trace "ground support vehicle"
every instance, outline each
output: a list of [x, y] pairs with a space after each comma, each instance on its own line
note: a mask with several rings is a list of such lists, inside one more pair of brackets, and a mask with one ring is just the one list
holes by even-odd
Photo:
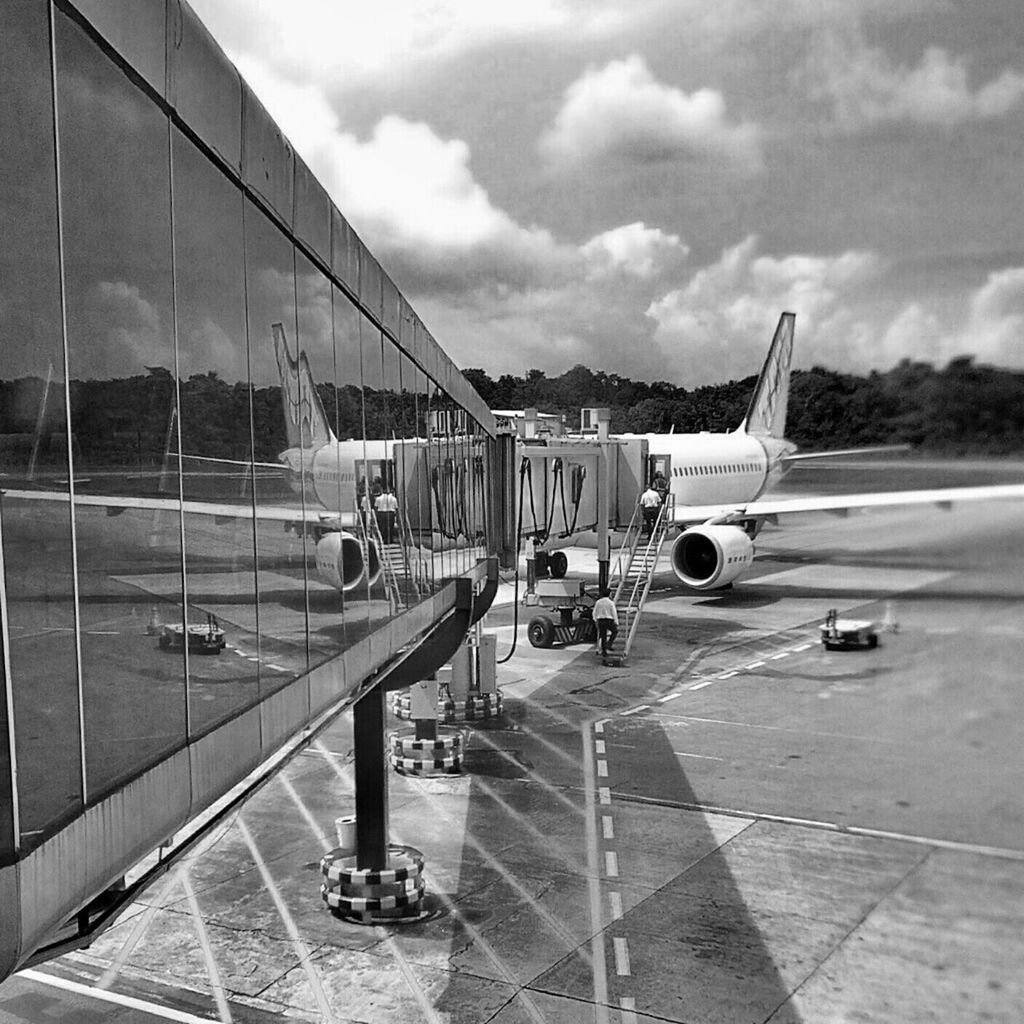
[[876, 624], [869, 620], [839, 619], [836, 609], [830, 609], [824, 622], [820, 627], [822, 643], [827, 650], [873, 649], [879, 645]]
[[224, 630], [220, 628], [215, 616], [207, 615], [207, 624], [192, 624], [186, 627], [181, 624], [164, 625], [159, 635], [158, 645], [161, 650], [179, 651], [184, 648], [186, 634], [189, 653], [204, 655], [218, 655], [226, 648], [226, 642]]
[[527, 633], [531, 645], [538, 648], [548, 648], [557, 643], [562, 645], [591, 642], [597, 639], [597, 629], [592, 615], [593, 601], [585, 592], [583, 582], [579, 580], [538, 580], [537, 589], [538, 603], [544, 606], [545, 611], [537, 614], [529, 621]]

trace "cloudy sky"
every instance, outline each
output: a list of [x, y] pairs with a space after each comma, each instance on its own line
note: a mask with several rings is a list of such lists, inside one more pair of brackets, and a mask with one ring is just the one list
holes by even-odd
[[797, 312], [796, 364], [860, 372], [888, 368], [905, 356], [941, 365], [964, 352], [998, 365], [1024, 367], [1024, 13], [1019, 0], [714, 0], [289, 0], [189, 0], [430, 329], [460, 366], [520, 375], [533, 366], [555, 375], [578, 363], [636, 378], [692, 386], [756, 373], [780, 311]]

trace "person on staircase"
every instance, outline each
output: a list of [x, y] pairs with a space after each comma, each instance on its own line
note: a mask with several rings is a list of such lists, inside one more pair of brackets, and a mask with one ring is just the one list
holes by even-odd
[[640, 498], [641, 509], [643, 517], [643, 531], [647, 536], [651, 536], [658, 517], [662, 499], [652, 483], [643, 493]]
[[381, 493], [374, 501], [374, 509], [383, 544], [391, 544], [395, 542], [395, 525], [398, 508], [397, 499], [389, 487], [384, 487]]

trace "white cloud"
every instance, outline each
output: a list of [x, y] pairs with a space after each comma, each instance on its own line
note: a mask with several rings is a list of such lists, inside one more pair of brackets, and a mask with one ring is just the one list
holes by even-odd
[[842, 35], [831, 33], [820, 37], [808, 68], [813, 97], [830, 103], [837, 129], [847, 132], [861, 131], [877, 124], [903, 122], [950, 127], [967, 121], [999, 118], [1024, 101], [1024, 76], [1007, 68], [995, 79], [976, 89], [970, 87], [967, 59], [954, 57], [941, 47], [928, 47], [917, 66], [894, 65], [881, 48], [867, 46], [857, 33]]
[[832, 256], [789, 255], [781, 258], [757, 254], [757, 238], [752, 236], [724, 252], [718, 261], [696, 272], [685, 287], [669, 292], [651, 304], [647, 312], [655, 324], [653, 340], [674, 372], [674, 378], [687, 386], [739, 378], [758, 372], [779, 314], [786, 309], [797, 313], [798, 360], [849, 368], [861, 353], [848, 350], [854, 340], [862, 344], [865, 331], [847, 303], [862, 285], [877, 275], [882, 265], [872, 253], [851, 251]]
[[970, 298], [969, 315], [965, 327], [956, 340], [956, 351], [975, 354], [979, 360], [1001, 365], [1020, 367], [1024, 365], [1024, 266], [991, 273], [987, 280]]
[[478, 0], [379, 0], [373, 3], [340, 3], [335, 0], [293, 0], [286, 4], [260, 4], [256, 13], [250, 0], [192, 0], [193, 7], [234, 61], [259, 52], [270, 55], [275, 67], [297, 81], [318, 82], [337, 90], [404, 78], [478, 48], [538, 38], [584, 40], [617, 37], [638, 20], [635, 5], [627, 0], [595, 0], [581, 5], [568, 0], [522, 0], [482, 3]]
[[662, 269], [667, 261], [682, 262], [689, 253], [689, 248], [677, 235], [666, 233], [656, 228], [649, 228], [642, 222], [636, 222], [603, 232], [581, 245], [580, 251], [589, 265], [588, 275], [594, 279], [619, 272], [642, 278], [648, 278]]
[[557, 244], [548, 231], [535, 227], [523, 227], [492, 202], [487, 192], [472, 176], [469, 146], [460, 139], [441, 139], [429, 125], [389, 115], [382, 118], [365, 141], [342, 129], [337, 115], [318, 86], [298, 86], [268, 71], [264, 65], [244, 63], [240, 70], [335, 202], [381, 261], [407, 273], [428, 277], [440, 284], [468, 275], [474, 280], [506, 274], [511, 278], [544, 278], [573, 254]]
[[635, 54], [600, 68], [591, 68], [567, 88], [562, 108], [540, 142], [541, 153], [555, 166], [570, 167], [600, 159], [615, 159], [633, 162], [694, 156], [713, 157], [752, 174], [762, 169], [759, 129], [750, 123], [732, 124], [727, 120], [725, 100], [720, 92], [706, 87], [691, 93], [657, 82], [641, 56]]

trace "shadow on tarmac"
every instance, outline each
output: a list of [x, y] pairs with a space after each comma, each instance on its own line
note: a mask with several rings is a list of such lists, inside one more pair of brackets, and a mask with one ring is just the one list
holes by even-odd
[[[535, 904], [516, 894], [492, 868], [488, 882], [470, 896], [483, 937], [525, 990], [492, 1018], [495, 1024], [532, 1021], [620, 1022], [622, 1009], [634, 1006], [638, 1020], [764, 1022], [787, 1000], [791, 994], [764, 942], [758, 920], [735, 882], [724, 851], [729, 840], [751, 825], [747, 819], [726, 819], [630, 801], [629, 794], [646, 792], [647, 772], [657, 775], [658, 789], [679, 803], [699, 803], [668, 737], [656, 721], [645, 722], [643, 765], [631, 764], [616, 752], [616, 734], [623, 719], [606, 720], [608, 778], [596, 782], [611, 787], [611, 804], [592, 803], [598, 845], [588, 854], [584, 839], [588, 809], [579, 787], [582, 740], [594, 743], [594, 731], [543, 716], [536, 703], [565, 708], [566, 683], [575, 683], [579, 668], [566, 671], [531, 696], [528, 707], [510, 700], [505, 714], [523, 721], [523, 731], [510, 734], [519, 771], [493, 757], [474, 760], [465, 831], [497, 851], [496, 858], [535, 898]], [[576, 814], [541, 786], [512, 782], [536, 762], [551, 766], [542, 773], [576, 804]], [[464, 992], [454, 985], [434, 1002], [442, 1016], [465, 1020]], [[478, 849], [466, 843], [458, 876], [461, 890], [482, 877]], [[473, 944], [460, 952], [453, 935], [452, 966], [469, 971], [480, 968]], [[599, 922], [593, 922], [589, 877], [595, 872], [599, 879]], [[590, 954], [602, 959], [607, 1001], [598, 1006], [602, 988]], [[509, 733], [494, 732], [492, 741], [509, 740]], [[550, 742], [560, 748], [563, 757], [551, 757]], [[504, 806], [492, 797], [498, 789]], [[561, 935], [551, 921], [562, 922]]]

